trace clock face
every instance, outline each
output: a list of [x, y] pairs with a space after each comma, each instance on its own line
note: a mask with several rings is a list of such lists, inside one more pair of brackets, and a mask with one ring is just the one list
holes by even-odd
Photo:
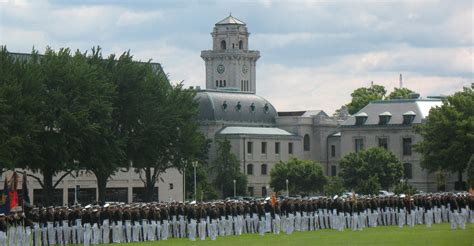
[[217, 72], [221, 74], [224, 73], [225, 69], [224, 65], [221, 64], [217, 66]]
[[248, 68], [247, 65], [244, 64], [242, 67], [242, 71], [244, 74], [248, 72]]

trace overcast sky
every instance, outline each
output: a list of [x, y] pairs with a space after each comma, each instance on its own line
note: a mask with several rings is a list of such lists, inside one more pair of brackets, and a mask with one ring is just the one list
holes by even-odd
[[403, 74], [403, 85], [422, 94], [423, 98], [430, 95], [451, 94], [474, 82], [474, 16], [473, 0], [439, 1], [314, 1], [273, 1], [269, 0], [255, 1], [151, 1], [40, 1], [0, 0], [0, 43], [13, 52], [30, 52], [33, 46], [42, 53], [47, 45], [55, 49], [66, 47], [83, 51], [97, 45], [102, 47], [105, 55], [130, 50], [137, 60], [160, 62], [172, 82], [184, 81], [187, 86], [198, 85], [204, 88], [205, 78], [204, 62], [200, 59], [200, 52], [211, 48], [212, 40], [210, 34], [215, 23], [224, 18], [230, 13], [247, 24], [250, 35], [248, 48], [261, 51], [261, 57], [257, 63], [257, 93], [270, 101], [280, 111], [289, 110], [321, 109], [331, 114], [336, 109], [350, 100], [350, 94], [354, 89], [370, 85], [370, 81], [383, 85], [390, 91], [399, 84], [399, 73]]

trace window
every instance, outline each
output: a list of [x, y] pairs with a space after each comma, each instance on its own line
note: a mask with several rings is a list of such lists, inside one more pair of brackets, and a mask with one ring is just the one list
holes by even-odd
[[402, 143], [403, 141], [403, 154], [404, 156], [408, 156], [412, 154], [412, 139], [410, 138], [403, 138]]
[[404, 163], [404, 178], [407, 179], [412, 179], [412, 164], [410, 163]]
[[362, 112], [355, 115], [355, 119], [356, 119], [355, 125], [363, 125], [366, 121], [368, 117], [367, 113], [363, 112]]
[[219, 84], [217, 79], [216, 82], [216, 87], [219, 87]]
[[275, 154], [280, 154], [280, 142], [276, 142], [275, 145]]
[[337, 170], [335, 165], [332, 165], [331, 168], [331, 176], [336, 176], [337, 174]]
[[233, 42], [232, 44], [232, 49], [236, 48], [235, 47], [235, 44]]
[[385, 148], [383, 149], [388, 149], [388, 139], [386, 138], [378, 138], [378, 147]]
[[219, 83], [219, 87], [222, 87], [222, 80], [220, 80]]
[[362, 138], [359, 138], [355, 139], [355, 151], [356, 153], [362, 151], [364, 148], [364, 142]]
[[247, 167], [247, 175], [253, 175], [253, 164], [248, 164]]
[[249, 187], [247, 188], [248, 192], [246, 192], [250, 195], [248, 196], [254, 196], [254, 187]]
[[225, 40], [222, 40], [221, 43], [221, 49], [225, 50], [226, 48], [226, 44]]
[[253, 142], [247, 142], [247, 152], [248, 154], [252, 154], [253, 152]]
[[403, 124], [411, 124], [415, 118], [416, 117], [416, 113], [412, 111], [409, 111], [403, 114]]
[[290, 142], [288, 144], [288, 152], [289, 154], [293, 154], [293, 144], [294, 143]]
[[390, 120], [392, 115], [391, 114], [390, 112], [385, 112], [380, 114], [379, 115], [379, 125], [386, 125], [388, 124]]
[[331, 157], [335, 157], [336, 155], [336, 146], [335, 145], [331, 145]]
[[172, 190], [173, 190], [174, 186], [173, 183], [169, 183], [169, 189]]
[[304, 151], [309, 151], [310, 149], [310, 138], [308, 134], [307, 133], [304, 137]]
[[262, 189], [262, 197], [266, 197], [267, 195], [267, 190], [266, 186], [262, 186], [261, 191]]
[[261, 152], [262, 154], [266, 154], [267, 152], [267, 143], [266, 142], [262, 142], [261, 145]]
[[267, 164], [262, 164], [261, 167], [261, 175], [267, 175]]
[[223, 83], [223, 87], [226, 87], [226, 80], [224, 80]]
[[239, 42], [239, 49], [243, 49], [243, 42], [241, 39]]

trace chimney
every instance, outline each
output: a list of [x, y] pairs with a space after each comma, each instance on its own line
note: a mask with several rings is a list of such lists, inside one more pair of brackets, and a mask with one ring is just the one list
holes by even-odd
[[400, 74], [399, 83], [399, 87], [402, 88], [403, 88], [403, 85], [402, 74]]

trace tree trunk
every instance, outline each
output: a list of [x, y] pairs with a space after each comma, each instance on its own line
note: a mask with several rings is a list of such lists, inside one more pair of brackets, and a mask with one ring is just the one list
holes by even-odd
[[152, 177], [151, 168], [147, 167], [146, 169], [145, 167], [145, 192], [142, 197], [143, 201], [148, 202], [153, 200], [154, 193], [154, 189], [155, 181], [154, 177]]
[[100, 204], [104, 204], [104, 203], [106, 200], [106, 188], [108, 177], [107, 175], [101, 175], [95, 174], [97, 179], [98, 196], [98, 200]]
[[47, 169], [42, 171], [43, 175], [43, 185], [44, 183], [43, 192], [43, 202], [45, 206], [59, 205], [63, 205], [61, 204], [53, 204], [54, 200], [54, 195], [53, 178], [54, 174], [51, 170]]
[[463, 180], [462, 174], [462, 171], [458, 171], [458, 181], [461, 185]]

